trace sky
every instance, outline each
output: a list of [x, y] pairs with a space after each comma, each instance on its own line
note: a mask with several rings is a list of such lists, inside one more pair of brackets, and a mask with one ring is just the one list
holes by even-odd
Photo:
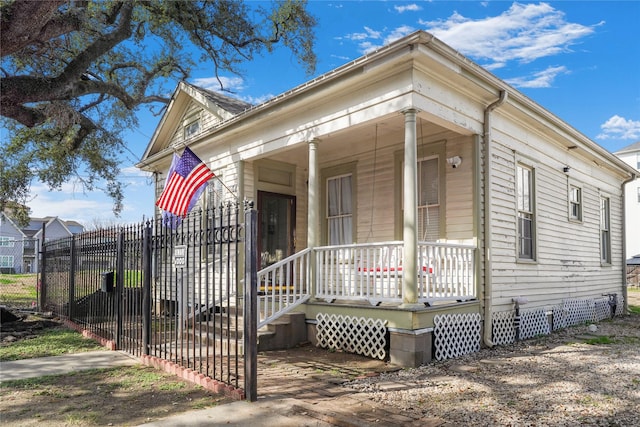
[[[258, 104], [417, 30], [427, 31], [509, 84], [612, 153], [640, 140], [640, 1], [563, 1], [557, 2], [459, 1], [309, 1], [307, 8], [317, 19], [315, 51], [318, 59], [315, 75], [308, 76], [288, 50], [281, 48], [245, 64], [243, 76], [221, 74], [225, 88], [244, 101]], [[110, 199], [98, 190], [87, 194], [76, 184], [68, 183], [59, 191], [49, 192], [48, 188], [37, 182], [32, 183], [33, 200], [29, 204], [33, 217], [56, 216], [66, 220], [75, 220], [90, 228], [102, 225], [133, 223], [152, 216], [154, 202], [152, 180], [134, 167], [140, 159], [160, 119], [143, 110], [139, 114], [140, 128], [130, 130], [128, 152], [123, 159], [121, 179], [125, 186], [124, 208], [119, 218], [114, 216]], [[209, 64], [203, 64], [189, 81], [194, 84], [214, 90], [220, 89]]]

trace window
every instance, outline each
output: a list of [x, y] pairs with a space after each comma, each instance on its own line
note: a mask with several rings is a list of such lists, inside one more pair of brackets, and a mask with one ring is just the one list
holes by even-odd
[[569, 193], [569, 218], [573, 220], [580, 221], [582, 220], [582, 193], [581, 188], [571, 185]]
[[184, 138], [185, 140], [195, 135], [199, 132], [200, 129], [199, 120], [196, 120], [184, 126]]
[[440, 200], [439, 196], [440, 190], [438, 157], [434, 157], [423, 159], [418, 161], [417, 169], [418, 179], [418, 231], [418, 241], [437, 241], [440, 236], [440, 223], [439, 219], [440, 207]]
[[0, 236], [0, 246], [3, 247], [13, 247], [14, 245], [14, 240], [13, 240], [9, 237], [4, 237]]
[[533, 169], [523, 165], [517, 165], [517, 199], [518, 221], [518, 259], [535, 260], [535, 252], [534, 229], [535, 225], [533, 187]]
[[601, 262], [607, 264], [611, 263], [611, 257], [610, 212], [610, 203], [609, 198], [601, 197], [600, 204], [600, 229], [601, 251]]
[[207, 208], [215, 207], [219, 207], [223, 202], [223, 194], [222, 175], [216, 175], [216, 177], [210, 180], [207, 185]]
[[333, 177], [327, 179], [327, 241], [329, 245], [335, 245], [348, 244], [353, 242], [353, 232], [352, 185], [352, 174]]
[[4, 255], [0, 256], [0, 267], [5, 268], [10, 268], [14, 266], [14, 257], [12, 256], [11, 256]]
[[639, 204], [640, 202], [640, 187], [638, 187], [637, 190], [637, 200]]
[[640, 153], [636, 154], [636, 169], [639, 169], [640, 171]]

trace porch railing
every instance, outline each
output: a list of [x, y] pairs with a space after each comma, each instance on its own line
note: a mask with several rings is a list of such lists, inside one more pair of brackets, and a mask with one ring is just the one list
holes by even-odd
[[259, 288], [258, 299], [258, 328], [262, 327], [281, 315], [293, 309], [310, 298], [309, 290], [310, 266], [310, 249], [306, 249], [259, 271], [257, 275], [257, 280]]
[[[338, 299], [348, 300], [353, 299], [366, 300], [376, 305], [382, 302], [402, 303], [403, 253], [403, 241], [318, 247], [314, 249], [317, 263], [316, 297], [330, 301]], [[429, 304], [439, 301], [450, 301], [476, 299], [475, 274], [475, 246], [469, 245], [442, 243], [420, 242], [418, 249], [418, 302]]]

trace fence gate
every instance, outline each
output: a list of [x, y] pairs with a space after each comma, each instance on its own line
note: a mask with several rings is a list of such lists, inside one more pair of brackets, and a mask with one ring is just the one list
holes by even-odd
[[137, 356], [147, 355], [172, 362], [235, 388], [244, 390], [243, 299], [242, 279], [245, 271], [244, 254], [241, 248], [243, 230], [237, 203], [191, 213], [172, 229], [161, 219], [133, 226], [92, 231], [66, 239], [48, 242], [43, 246], [42, 306], [102, 338], [114, 342], [116, 347]]

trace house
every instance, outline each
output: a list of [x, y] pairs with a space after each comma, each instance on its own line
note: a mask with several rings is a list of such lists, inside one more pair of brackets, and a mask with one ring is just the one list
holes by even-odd
[[30, 272], [31, 265], [32, 260], [28, 259], [29, 250], [36, 246], [33, 241], [27, 237], [27, 236], [5, 212], [0, 212], [0, 273], [9, 274]]
[[[375, 355], [388, 351], [392, 363], [410, 367], [441, 358], [541, 333], [592, 314], [584, 312], [603, 306], [602, 294], [610, 295], [618, 308], [624, 299], [623, 184], [635, 176], [635, 170], [521, 93], [431, 35], [421, 30], [253, 107], [183, 82], [179, 84], [138, 166], [155, 174], [157, 195], [162, 191], [173, 153], [188, 145], [217, 174], [209, 196], [199, 202], [222, 199], [251, 199], [257, 203], [260, 265], [259, 279], [262, 284], [305, 282], [305, 298], [297, 301], [294, 309], [305, 314], [309, 339], [318, 343], [350, 340]], [[335, 336], [339, 328], [348, 338]], [[304, 271], [296, 277], [286, 271]]]
[[[640, 221], [637, 219], [640, 218], [640, 179], [636, 179], [626, 184], [624, 196], [625, 198], [625, 217], [626, 215], [625, 228], [626, 252], [628, 257], [635, 255], [640, 255]], [[614, 153], [618, 157], [627, 164], [634, 168], [640, 170], [640, 141], [629, 145]]]
[[84, 227], [75, 221], [64, 221], [57, 217], [31, 218], [29, 224], [25, 227], [19, 227], [7, 214], [2, 211], [0, 219], [0, 267], [8, 273], [38, 273], [39, 249], [43, 242], [43, 228], [44, 230], [44, 239], [48, 241], [72, 236], [83, 232]]

